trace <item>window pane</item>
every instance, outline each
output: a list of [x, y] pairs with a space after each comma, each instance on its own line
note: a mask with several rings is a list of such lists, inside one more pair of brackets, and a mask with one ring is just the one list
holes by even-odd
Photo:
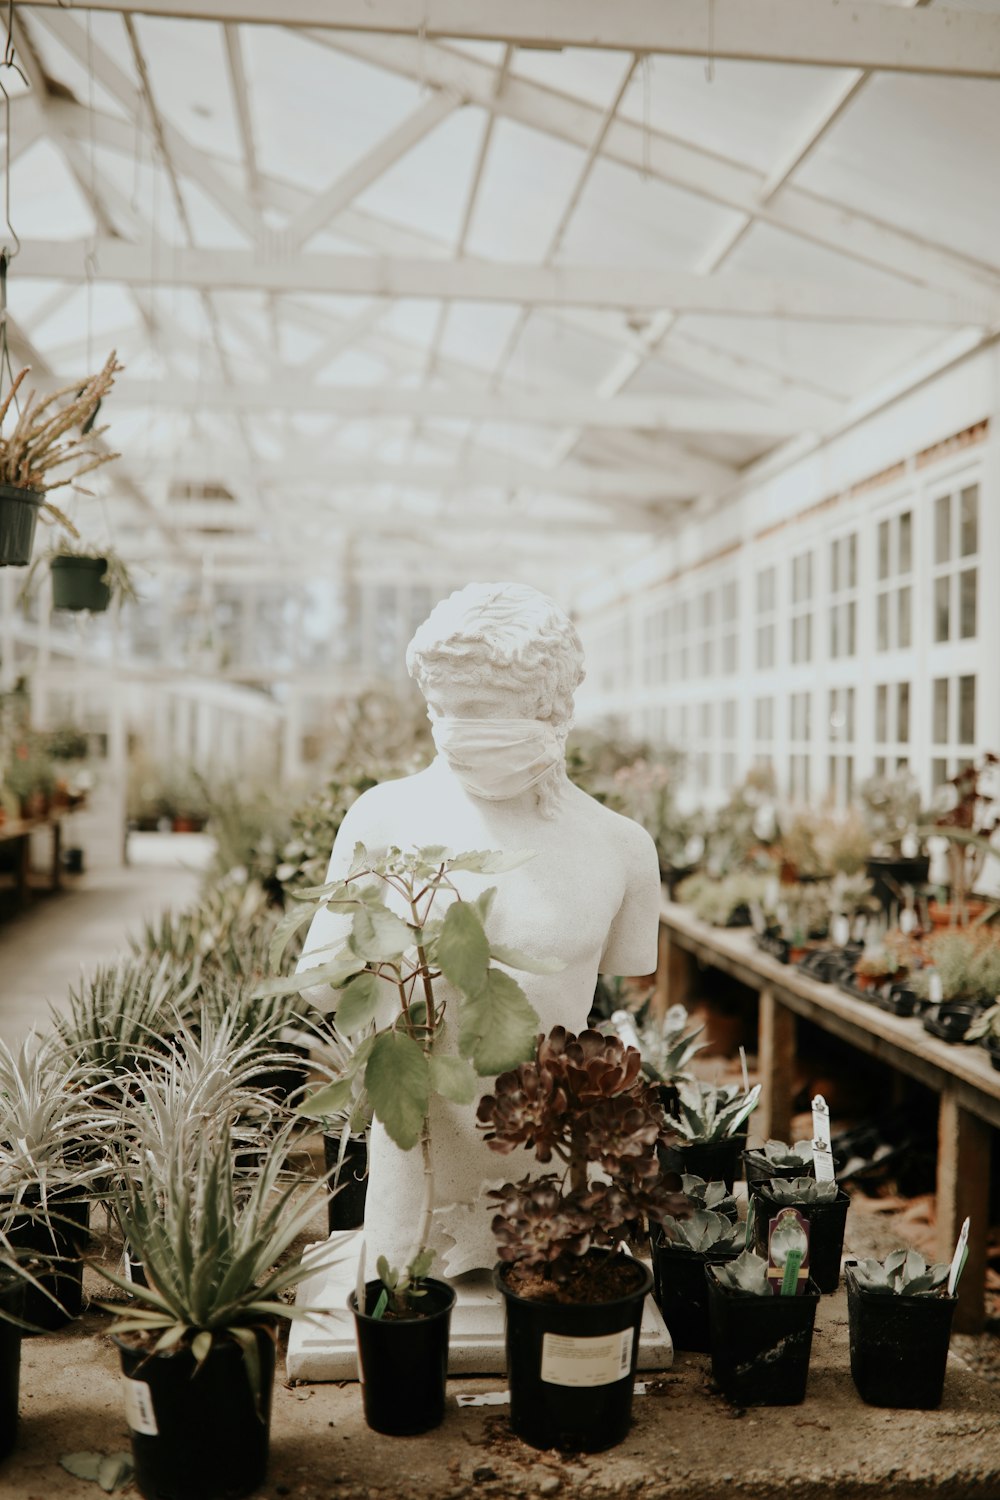
[[852, 601], [845, 606], [847, 614], [846, 647], [845, 654], [849, 656], [855, 655], [856, 649], [856, 604]]
[[933, 731], [932, 738], [934, 743], [943, 744], [948, 744], [948, 694], [949, 684], [948, 679], [943, 678], [934, 680], [933, 689]]
[[910, 684], [905, 682], [897, 684], [897, 714], [896, 739], [902, 743], [908, 743], [910, 738]]
[[961, 557], [975, 554], [978, 550], [978, 484], [963, 489], [960, 496], [960, 543], [959, 550]]
[[963, 570], [959, 577], [960, 623], [960, 637], [964, 639], [974, 637], [977, 633], [977, 568]]
[[906, 511], [899, 516], [898, 523], [898, 550], [897, 573], [902, 574], [910, 573], [912, 566], [912, 512]]
[[950, 612], [949, 608], [950, 586], [950, 577], [946, 575], [935, 580], [934, 607], [934, 640], [938, 642], [947, 641], [949, 636]]
[[876, 757], [874, 761], [874, 774], [880, 777], [885, 776], [887, 763], [885, 757]]
[[947, 761], [942, 758], [933, 758], [931, 765], [932, 771], [931, 775], [932, 787], [936, 788], [944, 785], [948, 778], [947, 765]]
[[857, 577], [857, 533], [852, 533], [847, 544], [848, 553], [847, 586], [851, 588], [856, 587]]
[[829, 654], [831, 658], [836, 658], [839, 654], [838, 641], [839, 643], [838, 626], [838, 606], [835, 605], [830, 607], [829, 618]]
[[845, 776], [844, 795], [845, 801], [849, 803], [852, 799], [854, 794], [854, 757], [845, 757]]
[[958, 738], [960, 743], [971, 744], [975, 742], [975, 686], [976, 680], [973, 675], [959, 677], [959, 715]]
[[707, 739], [711, 737], [712, 727], [712, 704], [705, 703], [701, 705], [699, 719], [699, 724], [700, 734], [703, 739]]
[[884, 651], [889, 649], [889, 592], [883, 592], [877, 596], [877, 650]]
[[897, 628], [897, 648], [902, 649], [910, 648], [912, 642], [911, 623], [911, 587], [907, 585], [898, 591]]
[[846, 720], [846, 738], [851, 741], [854, 741], [855, 718], [855, 689], [852, 687], [846, 690], [845, 716]]
[[701, 654], [701, 671], [703, 675], [711, 675], [712, 669], [712, 660], [713, 652], [711, 640], [707, 640], [702, 643]]
[[951, 554], [950, 543], [950, 518], [951, 496], [943, 496], [936, 500], [934, 508], [934, 559], [937, 564], [949, 560]]
[[877, 576], [880, 581], [888, 578], [890, 570], [890, 524], [887, 519], [879, 523], [877, 535]]
[[875, 741], [883, 744], [888, 738], [887, 723], [888, 690], [885, 685], [878, 685], [876, 689], [875, 714]]
[[840, 563], [840, 541], [835, 541], [831, 543], [830, 554], [831, 582], [831, 591], [834, 593], [838, 592], [841, 586], [840, 578], [841, 574]]

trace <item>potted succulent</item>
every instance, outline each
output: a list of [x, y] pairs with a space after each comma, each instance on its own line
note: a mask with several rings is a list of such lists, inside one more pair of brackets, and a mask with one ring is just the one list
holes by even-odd
[[834, 1181], [817, 1181], [812, 1175], [787, 1179], [777, 1178], [755, 1188], [754, 1238], [758, 1251], [766, 1250], [769, 1222], [783, 1207], [794, 1206], [810, 1225], [810, 1276], [821, 1294], [836, 1291], [839, 1284], [842, 1251], [849, 1197]]
[[874, 989], [890, 980], [900, 977], [903, 966], [897, 953], [884, 944], [878, 944], [865, 949], [855, 965], [855, 979], [861, 989]]
[[[296, 903], [275, 929], [271, 961], [277, 964], [288, 941], [322, 908], [333, 906], [354, 915], [342, 946], [324, 964], [305, 966], [291, 979], [272, 980], [261, 993], [307, 990], [327, 983], [337, 992], [336, 1027], [341, 1035], [358, 1041], [339, 1078], [305, 1100], [299, 1111], [316, 1119], [347, 1108], [363, 1086], [375, 1118], [400, 1150], [421, 1149], [424, 1193], [412, 1253], [402, 1268], [378, 1258], [378, 1277], [359, 1286], [353, 1298], [366, 1420], [375, 1430], [401, 1436], [430, 1429], [443, 1418], [449, 1317], [455, 1291], [427, 1275], [436, 1186], [429, 1111], [435, 1097], [461, 1105], [474, 1101], [478, 1078], [509, 1068], [533, 1052], [538, 1019], [519, 984], [495, 963], [550, 974], [563, 966], [560, 961], [536, 959], [490, 941], [486, 930], [495, 887], [472, 901], [462, 899], [454, 881], [459, 872], [500, 873], [531, 856], [476, 852], [456, 855], [437, 845], [406, 853], [394, 847], [376, 857], [359, 844], [346, 878], [295, 892]], [[434, 984], [442, 975], [457, 994], [456, 1004]], [[445, 1023], [457, 1036], [458, 1052], [448, 1050]]]
[[918, 1250], [895, 1250], [882, 1262], [872, 1259], [846, 1264], [852, 1378], [862, 1399], [872, 1405], [901, 1408], [932, 1409], [941, 1404], [951, 1329], [957, 1297], [948, 1293], [949, 1264], [928, 1265]]
[[761, 1090], [759, 1085], [748, 1091], [733, 1084], [721, 1088], [692, 1078], [678, 1083], [678, 1103], [676, 1113], [667, 1117], [664, 1141], [660, 1155], [665, 1172], [699, 1176], [709, 1181], [722, 1180], [730, 1192], [737, 1176], [741, 1155], [747, 1144], [746, 1120], [758, 1104]]
[[804, 1399], [819, 1290], [810, 1279], [796, 1295], [776, 1295], [767, 1274], [769, 1261], [746, 1249], [734, 1261], [706, 1266], [713, 1379], [726, 1398], [740, 1407], [799, 1404]]
[[129, 1303], [110, 1306], [117, 1318], [110, 1331], [119, 1349], [137, 1485], [147, 1500], [216, 1500], [248, 1494], [263, 1482], [267, 1467], [277, 1319], [310, 1314], [281, 1297], [318, 1268], [315, 1261], [286, 1260], [295, 1239], [305, 1231], [325, 1193], [325, 1184], [303, 1183], [288, 1172], [289, 1130], [287, 1126], [261, 1155], [257, 1171], [248, 1176], [237, 1168], [229, 1129], [181, 1129], [163, 1144], [162, 1160], [145, 1151], [132, 1158], [119, 1186], [117, 1212], [144, 1272], [142, 1281], [128, 1280], [106, 1266], [96, 1267], [112, 1285], [131, 1294]]
[[[78, 381], [39, 400], [32, 390], [7, 434], [0, 431], [0, 565], [25, 566], [30, 560], [37, 520], [40, 513], [56, 522], [74, 537], [75, 527], [50, 499], [51, 491], [70, 485], [77, 487], [79, 479], [120, 455], [101, 452], [92, 445], [107, 429], [93, 427], [99, 406], [121, 369], [113, 351], [102, 369], [79, 386]], [[0, 429], [9, 418], [14, 400], [29, 370], [22, 368], [0, 406]]]
[[921, 801], [919, 787], [912, 773], [904, 768], [891, 777], [873, 776], [862, 783], [860, 790], [862, 812], [873, 846], [865, 864], [877, 897], [887, 913], [895, 906], [903, 905], [905, 887], [916, 888], [927, 883], [930, 865], [929, 855], [921, 852], [918, 829], [921, 821]]
[[804, 1140], [790, 1144], [774, 1139], [769, 1139], [760, 1146], [742, 1153], [746, 1180], [751, 1191], [775, 1179], [791, 1179], [815, 1175], [812, 1141]]
[[1000, 1071], [1000, 1003], [997, 1003], [979, 1015], [968, 1028], [965, 1039], [970, 1042], [977, 1041], [988, 1051], [993, 1068]]
[[700, 920], [718, 927], [750, 926], [752, 907], [763, 900], [768, 878], [757, 872], [738, 870], [720, 878], [698, 873], [683, 881], [676, 891], [676, 900], [690, 906], [695, 916]]
[[[652, 1014], [649, 1006], [638, 1028], [628, 1014], [617, 1010], [611, 1018], [626, 1044], [631, 1044], [634, 1038], [643, 1059], [643, 1071], [659, 1085], [661, 1102], [666, 1111], [677, 1106], [679, 1082], [692, 1078], [689, 1066], [691, 1060], [706, 1044], [699, 1040], [704, 1030], [704, 1025], [691, 1026], [689, 1013], [683, 1005], [669, 1006], [662, 1018]], [[631, 1022], [631, 1032], [620, 1030]]]
[[1000, 941], [990, 928], [957, 928], [939, 932], [927, 941], [926, 951], [930, 964], [912, 977], [911, 987], [919, 999], [929, 1004], [923, 1023], [926, 1030], [946, 1041], [962, 1041], [983, 1010], [1000, 991]]
[[84, 1065], [65, 1056], [57, 1038], [29, 1036], [16, 1052], [0, 1040], [0, 1213], [8, 1219], [7, 1237], [18, 1252], [36, 1257], [42, 1264], [35, 1286], [27, 1287], [24, 1319], [37, 1329], [58, 1328], [80, 1313], [82, 1306], [82, 1250], [88, 1234], [90, 1194], [102, 1167], [99, 1149], [107, 1124]]
[[658, 1223], [674, 1202], [661, 1184], [655, 1148], [664, 1122], [656, 1087], [643, 1079], [639, 1051], [591, 1029], [575, 1035], [558, 1026], [538, 1041], [535, 1059], [497, 1077], [494, 1092], [481, 1099], [477, 1116], [490, 1148], [505, 1156], [521, 1146], [545, 1167], [555, 1160], [559, 1167], [489, 1193], [498, 1210], [492, 1222], [500, 1259], [493, 1277], [505, 1303], [507, 1360], [513, 1431], [533, 1447], [596, 1452], [620, 1442], [629, 1428], [640, 1322], [652, 1275], [644, 1264], [621, 1251], [627, 1236], [639, 1234], [646, 1218]]
[[[701, 1184], [703, 1203], [690, 1208], [687, 1217], [663, 1216], [658, 1233], [652, 1236], [654, 1293], [676, 1349], [707, 1352], [710, 1347], [706, 1266], [734, 1259], [743, 1247], [745, 1228], [723, 1211], [722, 1205], [735, 1202], [728, 1194], [724, 1183]], [[685, 1177], [683, 1190], [688, 1194], [688, 1185], [701, 1180]]]

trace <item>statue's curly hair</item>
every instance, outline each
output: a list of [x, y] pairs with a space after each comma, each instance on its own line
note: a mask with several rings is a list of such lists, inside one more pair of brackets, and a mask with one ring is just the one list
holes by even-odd
[[582, 644], [572, 622], [559, 604], [532, 587], [519, 583], [471, 583], [439, 603], [415, 633], [406, 651], [406, 667], [427, 697], [440, 684], [457, 684], [472, 689], [494, 687], [497, 668], [502, 669], [505, 688], [523, 699], [523, 716], [549, 722], [564, 736], [572, 720], [574, 691], [584, 677]]

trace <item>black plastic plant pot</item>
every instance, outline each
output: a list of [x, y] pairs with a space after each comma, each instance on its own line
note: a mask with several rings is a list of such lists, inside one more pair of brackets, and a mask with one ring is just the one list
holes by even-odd
[[851, 1373], [860, 1397], [869, 1405], [915, 1409], [934, 1409], [941, 1404], [951, 1330], [957, 1297], [944, 1295], [910, 1296], [871, 1292], [859, 1283], [849, 1263], [845, 1275], [848, 1298]]
[[363, 1227], [364, 1222], [367, 1188], [368, 1147], [366, 1137], [349, 1137], [341, 1162], [340, 1157], [341, 1137], [333, 1135], [324, 1135], [324, 1148], [325, 1162], [331, 1196], [328, 1203], [328, 1226], [330, 1234]]
[[52, 607], [57, 610], [102, 612], [108, 609], [111, 596], [109, 586], [103, 580], [108, 568], [107, 559], [66, 555], [51, 558]]
[[866, 864], [866, 872], [873, 885], [873, 893], [888, 914], [894, 905], [898, 906], [903, 886], [919, 887], [926, 884], [929, 876], [930, 862], [929, 854], [910, 858], [870, 856]]
[[777, 1166], [771, 1165], [765, 1170], [749, 1159], [751, 1152], [743, 1152], [744, 1175], [750, 1191], [758, 1191], [766, 1187], [767, 1183], [772, 1180], [792, 1180], [798, 1177], [815, 1177], [813, 1161], [795, 1166]]
[[660, 1162], [663, 1173], [690, 1174], [696, 1175], [707, 1181], [723, 1181], [730, 1192], [741, 1171], [742, 1155], [747, 1146], [747, 1131], [715, 1141], [666, 1145], [660, 1148]]
[[124, 1379], [126, 1417], [130, 1432], [137, 1487], [146, 1500], [232, 1500], [255, 1491], [265, 1481], [269, 1450], [270, 1416], [276, 1348], [270, 1329], [258, 1328], [256, 1332], [260, 1364], [260, 1401], [255, 1398], [241, 1346], [229, 1336], [215, 1339], [203, 1364], [198, 1368], [189, 1346], [154, 1354], [116, 1337]]
[[[850, 1200], [846, 1192], [839, 1190], [835, 1200], [824, 1202], [798, 1203], [794, 1205], [810, 1225], [809, 1263], [810, 1277], [821, 1293], [835, 1292], [839, 1286], [846, 1218]], [[769, 1221], [786, 1205], [779, 1203], [764, 1189], [755, 1190], [754, 1238], [757, 1252], [766, 1258]]]
[[81, 1253], [89, 1234], [89, 1202], [67, 1189], [51, 1189], [47, 1195], [47, 1213], [41, 1211], [37, 1189], [25, 1194], [22, 1201], [29, 1212], [14, 1215], [7, 1236], [15, 1250], [32, 1252], [43, 1264], [33, 1275], [43, 1291], [28, 1284], [25, 1289], [24, 1318], [33, 1330], [52, 1331], [63, 1327], [81, 1314], [83, 1301], [83, 1265]]
[[635, 1268], [635, 1288], [610, 1302], [556, 1303], [525, 1298], [507, 1287], [506, 1266], [497, 1265], [493, 1279], [504, 1298], [511, 1427], [516, 1435], [534, 1448], [574, 1452], [600, 1452], [624, 1440], [630, 1426], [640, 1326], [645, 1298], [653, 1283], [652, 1271], [640, 1261], [629, 1261]]
[[716, 1385], [730, 1402], [741, 1407], [800, 1404], [805, 1397], [816, 1309], [821, 1295], [813, 1280], [808, 1281], [805, 1291], [793, 1296], [755, 1295], [732, 1291], [720, 1284], [709, 1265], [705, 1271], [708, 1289], [712, 1374]]
[[705, 1268], [707, 1264], [719, 1264], [733, 1259], [740, 1253], [738, 1249], [701, 1252], [667, 1242], [661, 1232], [653, 1242], [655, 1296], [675, 1347], [680, 1350], [706, 1352], [710, 1350], [708, 1295]]
[[372, 1430], [392, 1436], [417, 1435], [439, 1426], [444, 1416], [451, 1311], [455, 1301], [455, 1289], [440, 1281], [426, 1277], [417, 1317], [370, 1317], [383, 1288], [379, 1280], [366, 1282], [366, 1312], [358, 1312], [355, 1293], [348, 1298], [348, 1306], [354, 1314], [365, 1420]]
[[18, 1415], [20, 1360], [22, 1328], [7, 1318], [24, 1318], [24, 1297], [25, 1283], [18, 1276], [8, 1273], [0, 1273], [0, 1460], [4, 1459], [13, 1449], [16, 1439]]
[[928, 1012], [923, 1021], [924, 1030], [941, 1040], [951, 1043], [963, 1042], [969, 1028], [982, 1012], [982, 1007], [973, 1002], [954, 1001], [941, 1003], [934, 1009]]
[[30, 561], [38, 515], [43, 497], [39, 492], [7, 485], [0, 485], [0, 566], [26, 566]]

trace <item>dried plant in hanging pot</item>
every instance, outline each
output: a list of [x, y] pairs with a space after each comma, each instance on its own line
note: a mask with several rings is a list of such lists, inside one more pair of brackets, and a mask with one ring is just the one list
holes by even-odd
[[78, 488], [80, 479], [121, 455], [102, 451], [97, 442], [107, 429], [93, 426], [100, 404], [113, 386], [115, 376], [122, 369], [113, 350], [101, 370], [80, 384], [76, 382], [41, 398], [32, 389], [11, 427], [10, 421], [18, 392], [30, 370], [22, 368], [0, 406], [0, 565], [25, 566], [29, 560], [39, 513], [56, 522], [76, 538], [76, 527], [49, 497], [52, 491], [71, 485]]

